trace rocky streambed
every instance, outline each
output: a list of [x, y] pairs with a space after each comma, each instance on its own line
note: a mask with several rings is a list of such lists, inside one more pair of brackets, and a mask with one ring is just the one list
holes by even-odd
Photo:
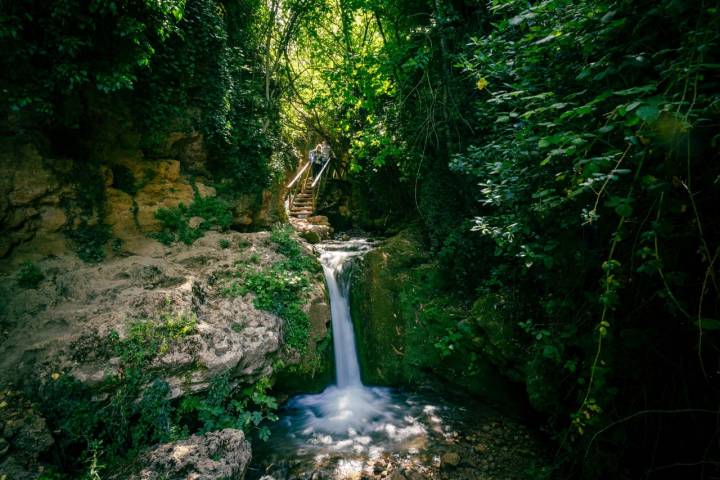
[[302, 421], [297, 402], [292, 402], [284, 409], [269, 441], [257, 443], [247, 477], [254, 480], [327, 479], [381, 479], [404, 480], [437, 479], [477, 480], [538, 478], [545, 472], [548, 455], [539, 436], [520, 421], [513, 420], [488, 408], [476, 404], [449, 402], [433, 392], [393, 392], [387, 389], [379, 389], [385, 400], [383, 413], [375, 416], [369, 429], [332, 433], [311, 431]]

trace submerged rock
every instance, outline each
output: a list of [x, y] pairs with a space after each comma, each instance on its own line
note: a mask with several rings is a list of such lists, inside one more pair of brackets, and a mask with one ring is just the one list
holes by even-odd
[[142, 455], [140, 461], [143, 467], [138, 473], [131, 476], [131, 480], [234, 480], [243, 478], [251, 456], [251, 448], [242, 431], [234, 429], [225, 429], [201, 435], [194, 435], [185, 440], [172, 443], [163, 444]]
[[460, 463], [460, 457], [458, 453], [454, 452], [449, 452], [442, 455], [441, 460], [441, 465], [444, 467], [457, 467]]

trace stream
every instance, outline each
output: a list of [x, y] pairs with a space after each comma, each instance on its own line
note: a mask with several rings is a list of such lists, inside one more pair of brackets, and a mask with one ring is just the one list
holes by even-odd
[[358, 479], [389, 478], [394, 480], [435, 478], [454, 479], [528, 478], [521, 474], [536, 468], [540, 449], [538, 442], [526, 428], [501, 416], [488, 408], [455, 404], [442, 399], [435, 392], [412, 392], [389, 388], [366, 386], [362, 384], [348, 299], [351, 260], [372, 249], [372, 242], [356, 239], [342, 242], [328, 242], [317, 246], [330, 297], [336, 376], [336, 383], [318, 394], [299, 395], [291, 398], [279, 413], [280, 419], [271, 428], [271, 438], [266, 442], [254, 442], [253, 460], [246, 478], [256, 480], [317, 479]]

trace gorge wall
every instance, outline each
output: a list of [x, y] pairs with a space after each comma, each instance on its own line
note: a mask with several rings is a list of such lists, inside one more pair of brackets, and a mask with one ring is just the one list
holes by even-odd
[[[75, 158], [57, 157], [17, 138], [4, 139], [0, 144], [0, 258], [16, 257], [13, 263], [47, 255], [63, 255], [75, 250], [95, 259], [114, 254], [142, 253], [158, 246], [147, 239], [162, 230], [161, 221], [155, 216], [159, 210], [191, 205], [196, 197], [206, 198], [216, 196], [216, 188], [209, 185], [215, 180], [207, 174], [203, 177], [196, 176], [197, 169], [205, 167], [207, 154], [203, 146], [203, 136], [197, 133], [177, 132], [167, 138], [167, 157], [160, 159], [148, 159], [137, 145], [120, 145], [110, 148], [102, 158], [90, 163]], [[224, 207], [229, 218], [223, 226], [243, 229], [266, 227], [285, 217], [281, 187], [277, 185], [258, 194], [244, 194], [226, 198]], [[213, 219], [195, 218], [196, 226]]]

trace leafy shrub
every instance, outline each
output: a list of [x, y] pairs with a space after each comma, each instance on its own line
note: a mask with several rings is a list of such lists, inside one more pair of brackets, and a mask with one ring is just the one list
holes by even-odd
[[231, 387], [227, 375], [221, 375], [214, 378], [206, 395], [202, 396], [194, 395], [185, 396], [181, 401], [178, 408], [178, 416], [186, 421], [182, 423], [199, 422], [198, 433], [227, 428], [235, 428], [247, 431], [251, 428], [258, 430], [258, 436], [265, 441], [271, 433], [267, 427], [261, 424], [266, 421], [275, 421], [279, 418], [273, 412], [278, 408], [278, 404], [274, 397], [270, 396], [265, 392], [272, 386], [270, 381], [266, 376], [252, 386], [244, 387]]
[[74, 469], [80, 469], [90, 453], [89, 446], [94, 442], [102, 442], [103, 454], [109, 463], [118, 463], [137, 454], [139, 450], [153, 443], [175, 439], [181, 430], [172, 420], [173, 406], [168, 398], [169, 385], [156, 377], [149, 367], [155, 358], [196, 330], [196, 319], [191, 314], [162, 314], [160, 319], [133, 322], [129, 327], [129, 335], [121, 340], [116, 332], [112, 332], [97, 345], [108, 348], [109, 352], [94, 352], [96, 356], [116, 356], [120, 358], [120, 369], [116, 375], [107, 376], [96, 390], [67, 375], [60, 375], [40, 387], [36, 395], [42, 410], [54, 430], [60, 431], [59, 446], [65, 461]]
[[221, 249], [225, 249], [229, 248], [230, 244], [230, 241], [226, 239], [222, 239], [220, 240], [219, 240], [218, 244]]
[[86, 220], [82, 220], [79, 226], [75, 229], [66, 231], [66, 235], [75, 243], [75, 248], [76, 252], [81, 259], [88, 263], [99, 263], [106, 257], [105, 247], [107, 243], [112, 237], [111, 231], [109, 225], [101, 222], [92, 225], [88, 224]]
[[276, 224], [271, 231], [270, 239], [276, 245], [277, 251], [288, 259], [282, 263], [283, 268], [290, 271], [299, 272], [307, 271], [312, 272], [317, 272], [322, 269], [315, 258], [306, 254], [301, 245], [293, 238], [294, 230], [290, 225]]
[[[156, 218], [160, 221], [162, 230], [155, 237], [168, 246], [177, 240], [190, 245], [212, 227], [217, 227], [222, 231], [227, 230], [231, 224], [233, 219], [232, 209], [228, 203], [217, 197], [202, 197], [196, 193], [193, 201], [188, 207], [181, 203], [175, 208], [161, 208], [155, 214]], [[204, 220], [196, 227], [190, 227], [189, 222], [192, 217], [199, 217]]]
[[43, 273], [38, 266], [29, 261], [24, 263], [23, 263], [17, 275], [17, 282], [20, 287], [30, 289], [36, 289], [45, 278]]
[[197, 320], [193, 314], [181, 313], [163, 313], [160, 318], [131, 322], [127, 337], [121, 340], [115, 331], [96, 342], [98, 348], [106, 348], [107, 352], [93, 352], [95, 359], [116, 356], [120, 359], [120, 369], [116, 375], [107, 376], [99, 387], [92, 388], [67, 375], [59, 374], [37, 389], [36, 399], [51, 428], [60, 434], [56, 437], [64, 472], [79, 472], [95, 464], [115, 468], [131, 459], [142, 449], [159, 442], [174, 441], [189, 435], [227, 427], [247, 429], [257, 428], [261, 437], [267, 437], [269, 431], [261, 423], [277, 419], [273, 412], [277, 407], [277, 402], [266, 393], [272, 384], [267, 377], [248, 387], [233, 387], [226, 376], [216, 377], [207, 392], [193, 394], [178, 401], [169, 400], [169, 385], [158, 377], [152, 366], [155, 359], [197, 332]]
[[318, 271], [319, 266], [316, 260], [305, 253], [300, 245], [292, 236], [292, 229], [288, 226], [276, 225], [271, 234], [271, 240], [278, 246], [278, 252], [283, 254], [286, 258], [277, 262], [267, 269], [246, 266], [240, 269], [237, 274], [240, 279], [229, 284], [223, 291], [225, 295], [234, 296], [251, 293], [255, 295], [254, 304], [256, 308], [275, 313], [284, 320], [284, 338], [287, 346], [301, 352], [306, 350], [309, 336], [310, 324], [307, 315], [302, 308], [310, 288], [310, 274]]

